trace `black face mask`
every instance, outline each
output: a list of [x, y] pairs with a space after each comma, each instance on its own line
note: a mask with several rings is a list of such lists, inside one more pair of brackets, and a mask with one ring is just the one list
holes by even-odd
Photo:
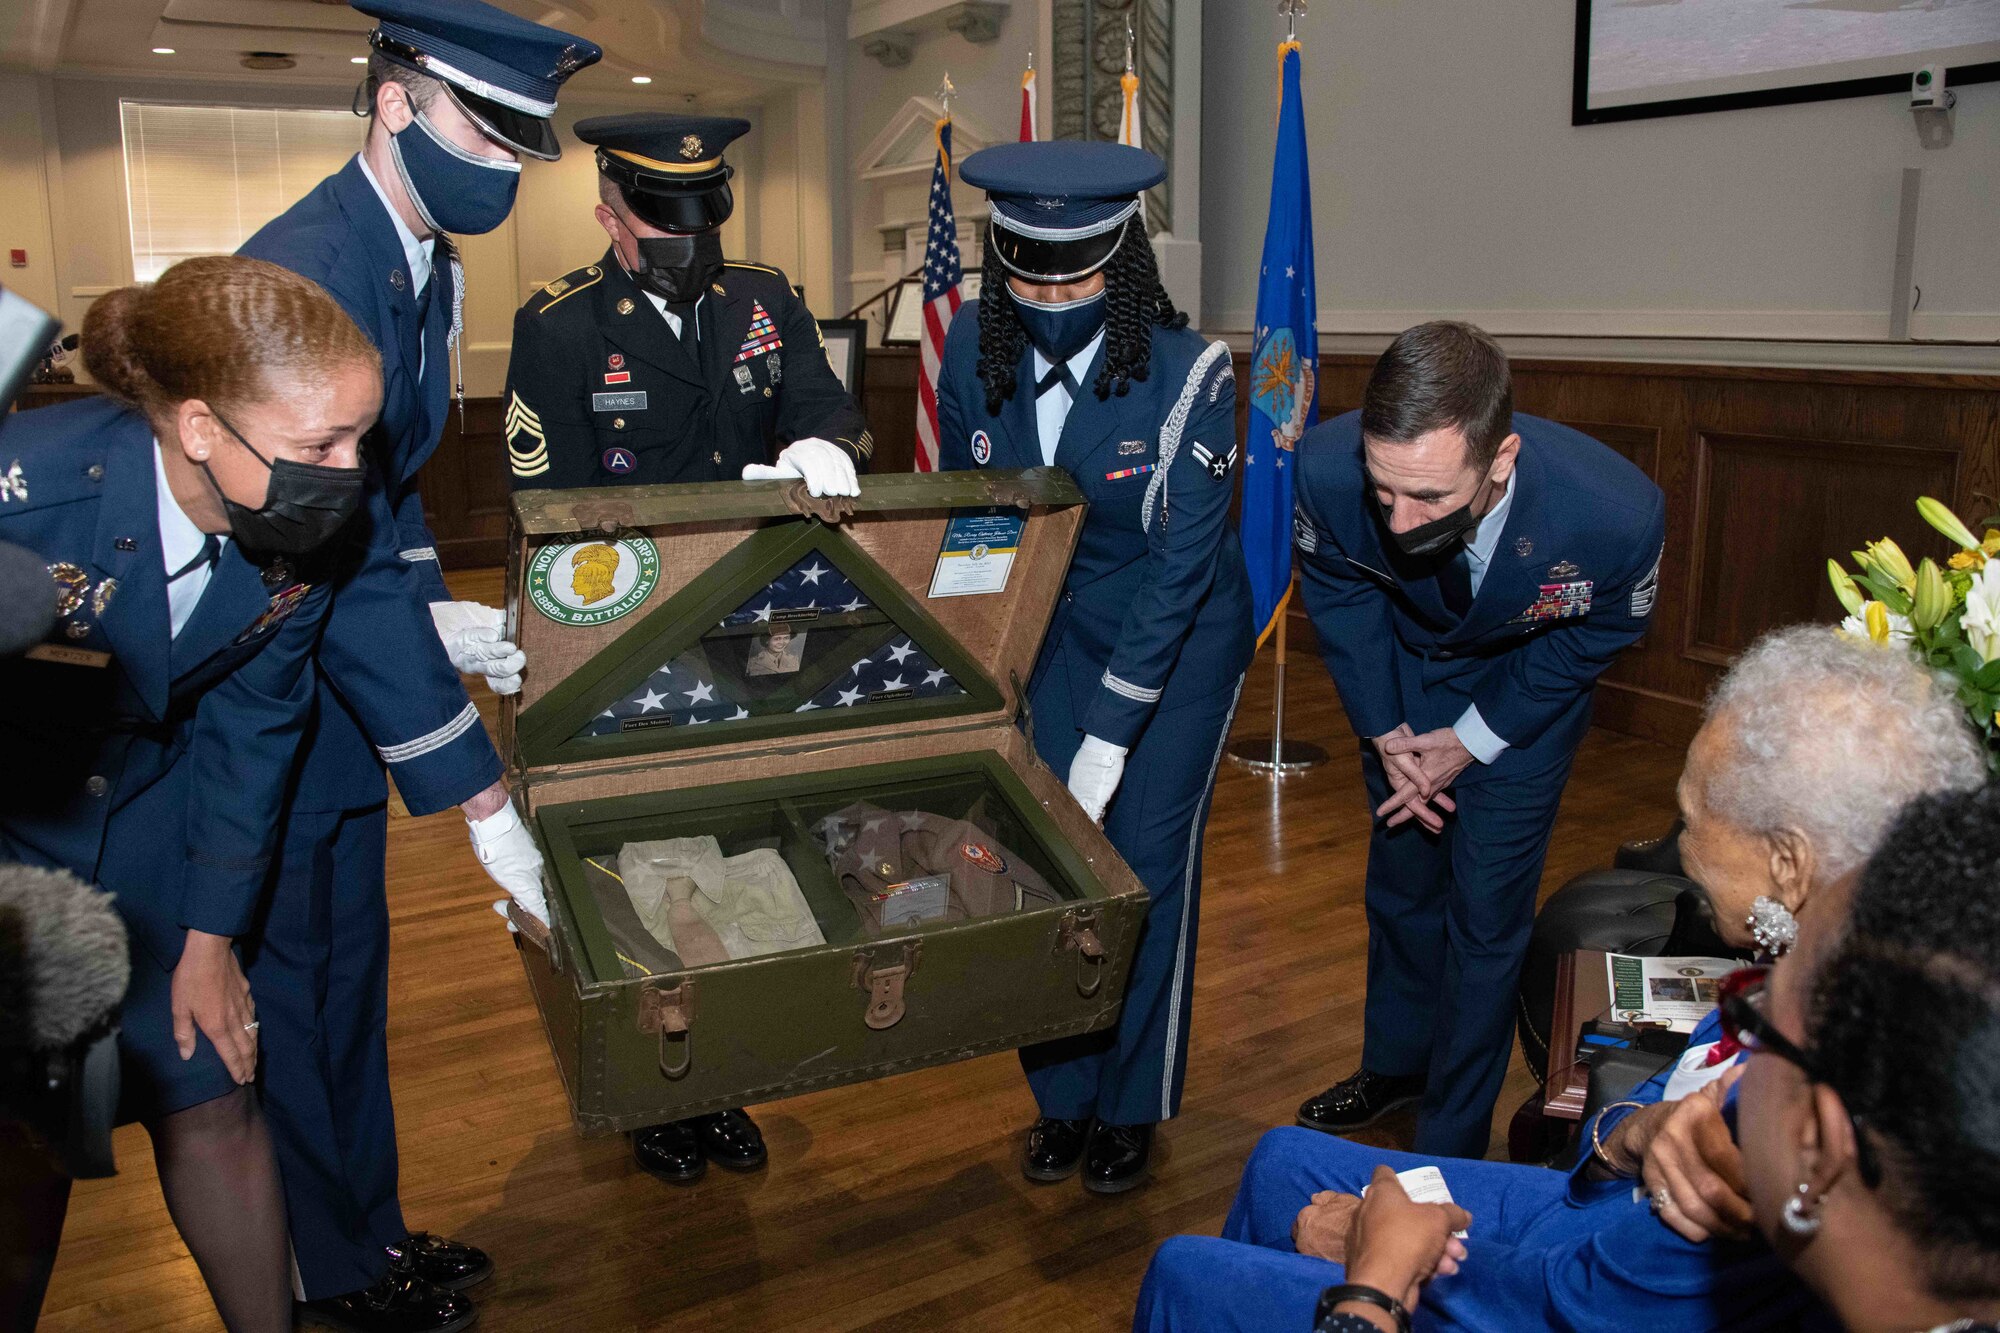
[[[1425, 556], [1443, 553], [1456, 554], [1456, 548], [1467, 540], [1485, 516], [1474, 511], [1479, 495], [1476, 491], [1474, 497], [1465, 504], [1445, 515], [1403, 532], [1390, 531], [1391, 539], [1400, 551], [1409, 556]], [[1386, 528], [1391, 508], [1377, 502]]]
[[203, 459], [201, 470], [224, 507], [232, 536], [247, 553], [262, 556], [304, 556], [329, 542], [360, 507], [365, 473], [361, 467], [345, 468], [303, 464], [290, 459], [267, 460], [238, 431], [218, 414], [216, 418], [271, 474], [263, 507], [251, 509], [227, 498]]
[[687, 235], [637, 239], [640, 268], [631, 275], [640, 286], [657, 294], [671, 304], [687, 304], [696, 301], [725, 265], [718, 231], [711, 230]]

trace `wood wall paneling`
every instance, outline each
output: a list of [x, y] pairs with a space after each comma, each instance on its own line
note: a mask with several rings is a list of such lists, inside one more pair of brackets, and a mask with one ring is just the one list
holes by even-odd
[[1893, 536], [1911, 556], [1948, 554], [1948, 545], [1923, 522], [1913, 507], [1920, 495], [1951, 496], [1960, 455], [1948, 449], [1702, 432], [1697, 439], [1695, 513], [1688, 571], [1690, 614], [1684, 618], [1684, 654], [1695, 660], [1723, 667], [1766, 629], [1803, 622], [1837, 620], [1844, 614], [1827, 580], [1824, 563], [1885, 535]]

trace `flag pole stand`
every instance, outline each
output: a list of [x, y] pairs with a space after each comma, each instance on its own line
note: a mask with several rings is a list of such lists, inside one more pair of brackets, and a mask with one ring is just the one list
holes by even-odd
[[1252, 771], [1280, 777], [1306, 771], [1328, 761], [1327, 750], [1310, 742], [1284, 739], [1287, 655], [1287, 622], [1290, 616], [1287, 611], [1280, 614], [1276, 630], [1273, 729], [1270, 736], [1254, 736], [1233, 742], [1226, 751], [1231, 761]]

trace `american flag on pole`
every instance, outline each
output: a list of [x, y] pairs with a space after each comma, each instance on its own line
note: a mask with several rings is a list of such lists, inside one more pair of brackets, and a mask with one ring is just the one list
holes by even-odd
[[922, 279], [923, 323], [920, 345], [920, 376], [918, 391], [916, 469], [921, 472], [936, 471], [939, 458], [939, 426], [937, 388], [946, 333], [962, 302], [963, 274], [951, 197], [951, 121], [948, 113], [937, 122], [937, 152], [928, 206], [928, 230]]
[[1030, 142], [1038, 139], [1036, 98], [1037, 94], [1036, 73], [1031, 52], [1027, 68], [1023, 75], [1019, 130], [1019, 142]]

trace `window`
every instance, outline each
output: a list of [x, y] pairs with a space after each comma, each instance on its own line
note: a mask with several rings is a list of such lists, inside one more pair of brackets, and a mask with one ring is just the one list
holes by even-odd
[[179, 260], [194, 256], [232, 253], [260, 227], [342, 166], [359, 149], [367, 123], [345, 111], [174, 105], [121, 101], [121, 111], [134, 275], [136, 281], [150, 281]]

